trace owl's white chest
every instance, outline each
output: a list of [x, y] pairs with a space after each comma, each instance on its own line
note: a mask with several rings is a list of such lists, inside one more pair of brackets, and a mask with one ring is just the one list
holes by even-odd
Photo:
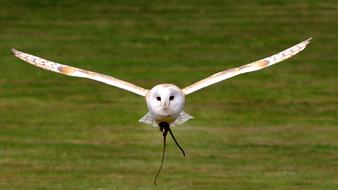
[[154, 121], [157, 123], [164, 122], [172, 123], [179, 117], [180, 113], [183, 109], [183, 106], [182, 109], [176, 112], [165, 113], [165, 112], [160, 113], [156, 111], [155, 112], [152, 108], [148, 108]]

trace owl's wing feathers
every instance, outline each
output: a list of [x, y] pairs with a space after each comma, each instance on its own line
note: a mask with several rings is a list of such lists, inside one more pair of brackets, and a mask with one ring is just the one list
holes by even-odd
[[[187, 121], [193, 118], [195, 118], [194, 117], [190, 115], [183, 111], [181, 111], [179, 115], [174, 122], [170, 123], [170, 126], [175, 126], [181, 124], [182, 124]], [[149, 111], [147, 114], [142, 117], [139, 121], [153, 126], [154, 127], [159, 127], [158, 121], [157, 123], [153, 118], [152, 114]]]
[[158, 127], [158, 125], [154, 120], [150, 112], [147, 113], [147, 114], [142, 117], [139, 121], [140, 122], [142, 122], [153, 126], [154, 127]]
[[180, 112], [182, 113], [180, 113], [178, 118], [170, 125], [173, 126], [177, 125], [182, 124], [191, 119], [194, 118], [194, 117], [190, 115], [183, 111]]
[[78, 77], [86, 78], [94, 80], [108, 84], [137, 94], [142, 96], [146, 96], [147, 90], [143, 88], [122, 80], [102, 74], [77, 68], [61, 64], [46, 60], [36, 56], [32, 55], [13, 49], [12, 48], [12, 52], [16, 55], [15, 56], [22, 60], [27, 62], [38, 67], [58, 73], [71, 76]]
[[240, 74], [256, 71], [270, 66], [280, 62], [293, 56], [305, 49], [305, 48], [310, 42], [311, 38], [308, 39], [287, 49], [281, 52], [260, 60], [244, 65], [240, 67], [226, 70], [215, 74], [209, 77], [199, 81], [183, 89], [183, 91], [186, 95], [216, 83], [222, 81]]

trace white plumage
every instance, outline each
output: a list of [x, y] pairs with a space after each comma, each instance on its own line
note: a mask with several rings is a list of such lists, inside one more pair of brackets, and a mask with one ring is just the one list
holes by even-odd
[[270, 66], [289, 58], [302, 51], [312, 39], [310, 38], [281, 52], [266, 58], [235, 68], [226, 70], [213, 75], [182, 89], [178, 88], [176, 85], [170, 84], [161, 84], [157, 85], [150, 90], [145, 89], [128, 82], [102, 74], [52, 62], [14, 49], [12, 50], [15, 56], [31, 64], [44, 69], [71, 76], [91, 79], [111, 85], [134, 93], [146, 97], [146, 101], [149, 111], [140, 121], [154, 126], [158, 126], [160, 122], [168, 122], [171, 126], [183, 123], [193, 117], [183, 111], [185, 96], [206, 87], [237, 75], [262, 69]]

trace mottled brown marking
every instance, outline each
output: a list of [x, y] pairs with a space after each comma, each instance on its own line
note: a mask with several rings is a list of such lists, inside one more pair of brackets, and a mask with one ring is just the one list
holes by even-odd
[[64, 74], [69, 74], [75, 71], [75, 69], [71, 67], [65, 66], [60, 66], [56, 69], [58, 69], [58, 71]]
[[249, 67], [252, 67], [254, 63], [249, 64], [243, 65], [238, 68], [238, 70], [242, 70]]
[[269, 62], [270, 61], [264, 60], [260, 60], [262, 61], [258, 61], [257, 64], [259, 67], [263, 68], [267, 66], [268, 66]]

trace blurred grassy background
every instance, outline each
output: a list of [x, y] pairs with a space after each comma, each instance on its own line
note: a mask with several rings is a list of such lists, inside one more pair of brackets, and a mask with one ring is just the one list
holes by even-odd
[[[320, 1], [315, 0], [197, 1], [150, 1], [138, 0], [96, 1], [88, 2], [71, 0], [59, 1], [46, 0], [16, 1], [0, 0], [0, 176], [0, 189], [50, 189], [54, 190], [69, 189], [234, 189], [285, 189], [289, 190], [338, 189], [338, 112], [337, 108], [338, 42], [338, 2], [334, 0]], [[14, 48], [58, 62], [106, 74], [130, 81], [148, 89], [159, 83], [173, 83], [183, 87], [216, 72], [244, 64], [274, 54], [309, 37], [313, 37], [312, 42], [305, 51], [289, 60], [265, 70], [236, 77], [188, 96], [185, 111], [196, 118], [181, 126], [174, 129], [178, 139], [189, 155], [184, 159], [170, 139], [167, 151], [167, 157], [157, 188], [151, 183], [159, 164], [162, 148], [162, 137], [158, 130], [137, 122], [147, 112], [144, 99], [131, 93], [89, 80], [67, 77], [35, 68], [15, 58], [9, 50]]]

